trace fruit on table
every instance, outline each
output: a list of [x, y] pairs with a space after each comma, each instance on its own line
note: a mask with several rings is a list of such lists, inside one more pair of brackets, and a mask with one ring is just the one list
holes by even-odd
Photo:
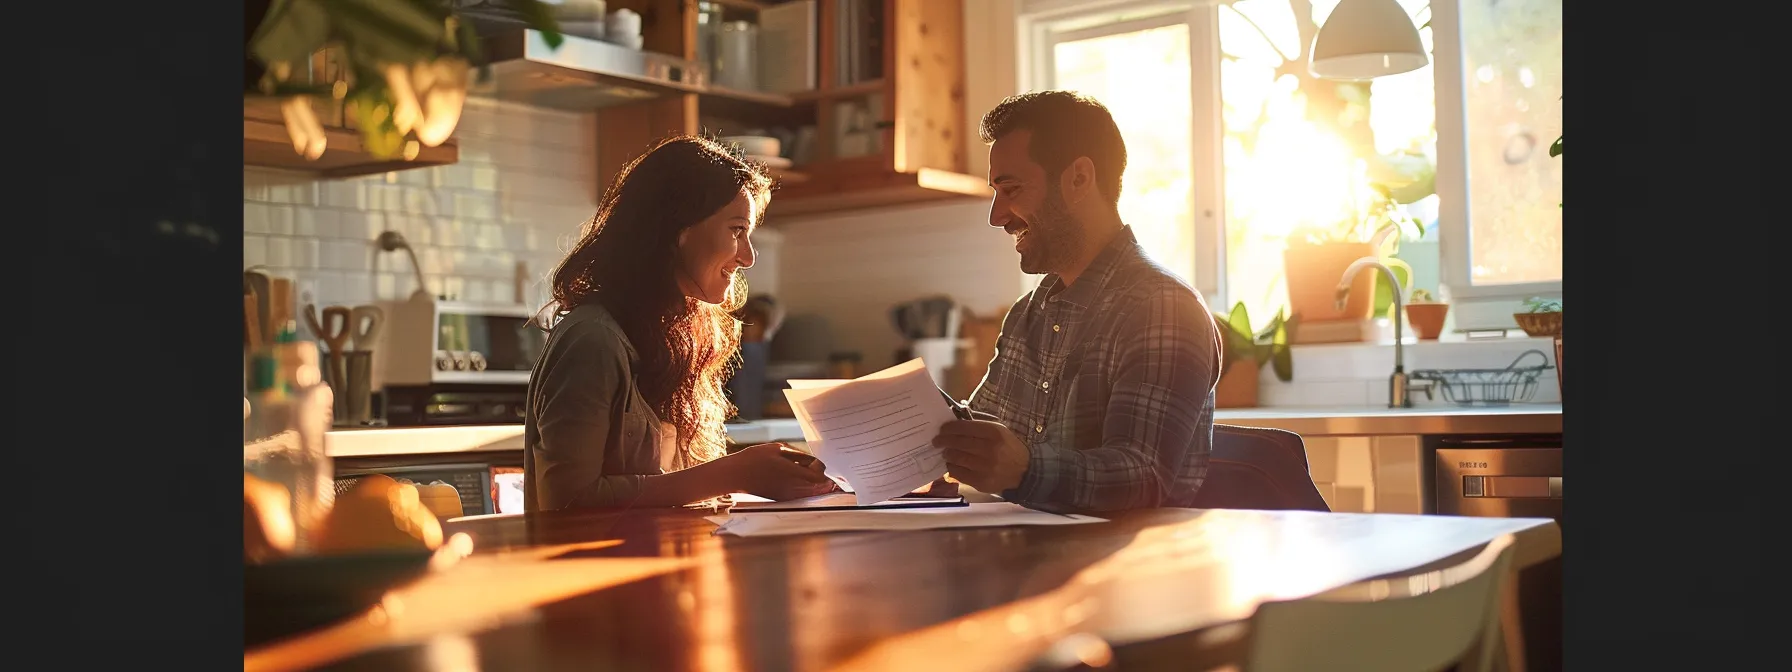
[[439, 520], [421, 501], [416, 486], [398, 482], [389, 477], [375, 474], [360, 478], [354, 487], [337, 498], [318, 532], [318, 552], [323, 553], [359, 552], [381, 550], [434, 550], [442, 544], [443, 535]]
[[290, 495], [283, 486], [263, 480], [244, 472], [244, 560], [249, 563], [260, 563], [281, 558], [292, 552], [296, 538], [296, 527], [292, 516]]
[[426, 507], [436, 514], [439, 519], [459, 517], [464, 512], [458, 489], [452, 485], [438, 480], [425, 485], [417, 485], [420, 498]]

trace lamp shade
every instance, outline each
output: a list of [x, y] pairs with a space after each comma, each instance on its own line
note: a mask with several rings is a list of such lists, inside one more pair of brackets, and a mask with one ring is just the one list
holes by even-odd
[[1416, 28], [1404, 8], [1395, 0], [1341, 0], [1317, 32], [1310, 50], [1309, 72], [1318, 78], [1359, 81], [1416, 70], [1430, 63]]

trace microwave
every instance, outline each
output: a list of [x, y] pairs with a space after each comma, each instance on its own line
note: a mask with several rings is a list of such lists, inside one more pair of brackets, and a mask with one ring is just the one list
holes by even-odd
[[534, 319], [536, 312], [522, 305], [446, 301], [419, 291], [406, 300], [379, 303], [386, 317], [378, 346], [382, 354], [374, 359], [373, 384], [375, 388], [453, 386], [527, 386], [532, 368], [546, 344], [547, 334]]

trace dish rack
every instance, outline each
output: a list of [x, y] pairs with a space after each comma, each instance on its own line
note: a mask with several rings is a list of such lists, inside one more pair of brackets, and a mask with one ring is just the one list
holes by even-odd
[[[1523, 353], [1504, 369], [1429, 369], [1412, 371], [1410, 379], [1431, 381], [1441, 392], [1446, 401], [1466, 406], [1481, 405], [1506, 405], [1511, 403], [1528, 401], [1535, 393], [1541, 373], [1553, 368], [1544, 352], [1533, 349]], [[1542, 360], [1542, 364], [1520, 366], [1531, 354]]]

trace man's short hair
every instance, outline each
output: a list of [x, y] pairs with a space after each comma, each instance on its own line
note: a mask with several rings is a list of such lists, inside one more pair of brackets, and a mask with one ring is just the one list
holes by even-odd
[[1110, 203], [1117, 203], [1121, 189], [1121, 180], [1126, 164], [1126, 150], [1120, 132], [1108, 109], [1094, 98], [1069, 91], [1054, 90], [1023, 93], [1008, 97], [983, 116], [980, 126], [981, 139], [988, 144], [1016, 131], [1032, 131], [1028, 155], [1045, 170], [1049, 179], [1057, 180], [1075, 159], [1087, 156], [1094, 165], [1097, 187]]

